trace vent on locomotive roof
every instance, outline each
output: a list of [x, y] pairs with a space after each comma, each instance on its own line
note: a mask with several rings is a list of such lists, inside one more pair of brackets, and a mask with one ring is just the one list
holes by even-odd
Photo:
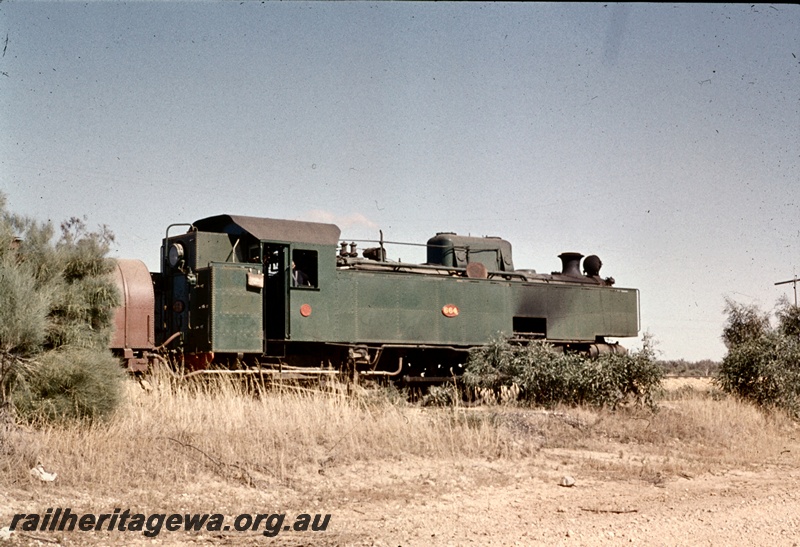
[[599, 276], [599, 273], [602, 266], [602, 262], [597, 255], [590, 255], [584, 259], [583, 264], [584, 272], [587, 276], [592, 277]]
[[511, 244], [507, 241], [498, 237], [484, 237], [460, 236], [452, 232], [440, 232], [427, 241], [427, 263], [459, 268], [466, 268], [469, 263], [478, 263], [483, 264], [488, 272], [514, 270]]

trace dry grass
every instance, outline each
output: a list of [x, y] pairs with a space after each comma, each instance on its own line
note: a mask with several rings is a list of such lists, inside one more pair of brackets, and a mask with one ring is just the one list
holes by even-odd
[[39, 460], [60, 471], [59, 479], [63, 485], [95, 484], [110, 490], [153, 488], [166, 483], [176, 485], [191, 483], [200, 475], [213, 475], [220, 479], [249, 485], [290, 484], [294, 478], [308, 472], [319, 473], [327, 466], [353, 463], [358, 460], [391, 459], [406, 456], [422, 456], [431, 458], [512, 457], [524, 455], [507, 431], [494, 427], [487, 419], [462, 419], [457, 409], [423, 409], [393, 402], [392, 398], [364, 390], [349, 396], [344, 389], [323, 390], [291, 389], [265, 391], [259, 395], [235, 382], [223, 379], [204, 384], [177, 385], [163, 380], [148, 392], [131, 380], [127, 387], [128, 402], [111, 421], [90, 426], [52, 427], [32, 431], [7, 433], [3, 444], [17, 446], [2, 457], [12, 476], [25, 477], [29, 468]]
[[162, 506], [166, 501], [163, 485], [177, 492], [208, 490], [208, 484], [263, 490], [278, 487], [302, 491], [307, 477], [324, 475], [328, 469], [352, 467], [360, 462], [463, 461], [525, 460], [527, 466], [545, 459], [624, 480], [643, 480], [657, 485], [667, 476], [688, 475], [759, 464], [780, 464], [797, 452], [797, 425], [783, 415], [766, 415], [753, 407], [701, 387], [668, 389], [659, 412], [631, 409], [616, 412], [578, 408], [563, 408], [548, 412], [503, 405], [468, 408], [425, 408], [405, 403], [381, 391], [360, 391], [349, 396], [344, 389], [290, 389], [255, 392], [225, 379], [208, 384], [178, 385], [162, 379], [148, 392], [132, 380], [127, 384], [128, 403], [108, 423], [34, 430], [5, 429], [0, 438], [0, 488], [34, 489], [27, 472], [38, 460], [59, 473], [59, 487], [92, 492], [92, 497], [137, 499], [143, 505]]
[[668, 476], [692, 476], [704, 473], [717, 473], [738, 468], [790, 465], [798, 459], [800, 426], [783, 413], [763, 412], [751, 404], [724, 395], [714, 389], [708, 380], [686, 379], [686, 381], [665, 382], [665, 391], [657, 413], [636, 409], [625, 409], [618, 411], [579, 409], [561, 409], [557, 414], [570, 417], [570, 421], [549, 419], [537, 428], [543, 436], [542, 446], [545, 450], [562, 458], [565, 463], [580, 463], [603, 474], [624, 478], [638, 477], [648, 482], [658, 483]]

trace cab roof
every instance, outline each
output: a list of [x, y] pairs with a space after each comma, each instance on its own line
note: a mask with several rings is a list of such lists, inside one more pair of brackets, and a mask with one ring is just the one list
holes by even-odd
[[199, 231], [222, 233], [233, 235], [239, 235], [247, 233], [260, 240], [326, 245], [337, 245], [341, 231], [338, 226], [332, 224], [289, 220], [275, 219], [225, 214], [205, 218], [195, 221], [192, 225]]

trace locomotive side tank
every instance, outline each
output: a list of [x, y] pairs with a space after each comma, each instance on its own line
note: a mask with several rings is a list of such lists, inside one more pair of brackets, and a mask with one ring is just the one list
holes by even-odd
[[[201, 368], [213, 361], [235, 361], [248, 364], [300, 367], [348, 366], [360, 374], [423, 376], [464, 362], [469, 348], [482, 345], [501, 334], [519, 340], [546, 339], [558, 345], [594, 352], [620, 350], [618, 346], [606, 342], [605, 338], [638, 336], [639, 322], [638, 290], [614, 288], [612, 279], [600, 279], [598, 257], [588, 257], [584, 262], [585, 275], [579, 272], [580, 253], [564, 253], [562, 271], [546, 274], [514, 269], [510, 242], [494, 237], [477, 238], [442, 232], [427, 241], [427, 263], [417, 264], [388, 261], [383, 243], [358, 255], [355, 244], [339, 243], [340, 231], [336, 225], [229, 215], [220, 215], [168, 228], [162, 247], [162, 273], [152, 275], [157, 294], [156, 341], [177, 351], [191, 368]], [[169, 235], [178, 226], [189, 228], [184, 234]]]

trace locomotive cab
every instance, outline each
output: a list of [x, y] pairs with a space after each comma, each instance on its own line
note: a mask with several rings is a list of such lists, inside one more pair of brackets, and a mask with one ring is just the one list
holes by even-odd
[[[186, 233], [170, 237], [168, 228], [162, 247], [161, 297], [159, 339], [163, 341], [179, 336], [188, 365], [199, 368], [223, 354], [233, 359], [248, 355], [283, 355], [286, 343], [292, 336], [293, 301], [302, 299], [309, 310], [314, 308], [304, 300], [314, 300], [313, 296], [333, 273], [333, 260], [320, 263], [319, 254], [333, 254], [339, 234], [338, 227], [330, 225], [226, 215], [197, 220]], [[295, 282], [297, 269], [302, 272], [303, 283]]]

